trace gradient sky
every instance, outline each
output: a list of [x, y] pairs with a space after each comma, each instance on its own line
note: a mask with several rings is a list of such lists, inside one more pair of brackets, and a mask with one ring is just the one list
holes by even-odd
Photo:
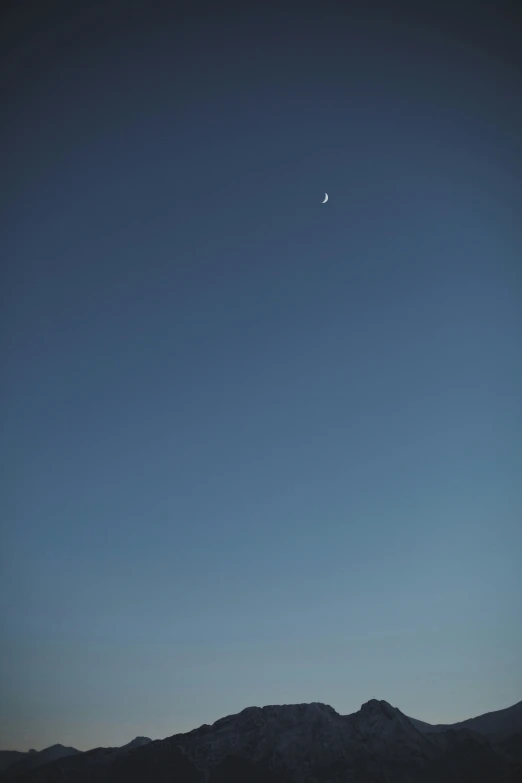
[[355, 3], [302, 3], [248, 12], [246, 3], [180, 11], [180, 4], [117, 2], [94, 3], [12, 3], [5, 35], [9, 86], [2, 146], [5, 153], [2, 252], [2, 455], [0, 747], [25, 750], [59, 742], [81, 748], [122, 744], [140, 733], [158, 739], [256, 704], [322, 701], [347, 714], [375, 696], [429, 722], [451, 722], [508, 706], [522, 698], [522, 513], [522, 142], [521, 75], [515, 59], [517, 32], [509, 4], [451, 4], [451, 12], [438, 5]]

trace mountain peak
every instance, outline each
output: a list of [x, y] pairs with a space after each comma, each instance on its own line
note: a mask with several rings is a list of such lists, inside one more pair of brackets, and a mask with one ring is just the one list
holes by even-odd
[[239, 713], [241, 715], [257, 715], [262, 714], [271, 715], [274, 713], [289, 713], [304, 714], [311, 711], [316, 712], [325, 712], [334, 715], [338, 714], [332, 706], [321, 702], [306, 703], [274, 705], [267, 705], [262, 707], [252, 706], [246, 708]]
[[147, 744], [153, 741], [150, 738], [142, 736], [137, 736], [128, 744], [130, 745], [137, 746]]
[[149, 737], [138, 736], [130, 742], [125, 745], [118, 748], [115, 752], [118, 753], [125, 753], [153, 742]]
[[361, 710], [365, 711], [386, 709], [387, 708], [393, 710], [395, 709], [389, 703], [384, 700], [378, 700], [374, 698], [366, 702], [361, 706]]
[[399, 710], [383, 700], [372, 699], [361, 706], [361, 713], [363, 717], [374, 716], [381, 716], [387, 719], [391, 720], [403, 714]]
[[360, 734], [373, 739], [379, 738], [385, 738], [390, 741], [398, 741], [414, 746], [419, 740], [419, 732], [407, 716], [384, 700], [372, 699], [362, 705], [358, 714], [357, 726]]

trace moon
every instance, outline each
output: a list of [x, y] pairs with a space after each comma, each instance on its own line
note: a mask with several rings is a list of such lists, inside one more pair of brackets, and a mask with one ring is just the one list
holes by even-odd
[[325, 196], [323, 201], [322, 202], [323, 204], [327, 202], [328, 200], [328, 195], [329, 194], [325, 193]]

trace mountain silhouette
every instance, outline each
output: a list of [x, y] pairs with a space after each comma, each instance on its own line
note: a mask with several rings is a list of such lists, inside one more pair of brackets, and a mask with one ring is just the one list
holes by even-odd
[[76, 751], [29, 769], [21, 769], [19, 760], [6, 770], [2, 779], [22, 783], [185, 783], [353, 783], [519, 783], [522, 779], [522, 732], [509, 733], [509, 725], [518, 726], [518, 706], [494, 713], [464, 722], [474, 727], [457, 725], [429, 732], [425, 723], [411, 719], [387, 702], [371, 698], [358, 712], [343, 716], [326, 704], [318, 703], [251, 707], [185, 733], [154, 741], [140, 737], [122, 748], [97, 748], [83, 753]]
[[18, 751], [0, 751], [0, 773], [4, 772], [6, 769], [17, 761], [26, 756], [28, 754]]
[[473, 731], [493, 737], [499, 737], [522, 732], [522, 701], [514, 705], [505, 709], [487, 713], [476, 717], [452, 724], [431, 724], [411, 718], [410, 719], [417, 728], [424, 732], [441, 732], [450, 729], [469, 729]]
[[39, 752], [32, 750], [20, 757], [15, 762], [8, 766], [4, 774], [7, 777], [17, 776], [64, 757], [79, 755], [82, 752], [72, 747], [66, 747], [60, 744], [55, 744]]

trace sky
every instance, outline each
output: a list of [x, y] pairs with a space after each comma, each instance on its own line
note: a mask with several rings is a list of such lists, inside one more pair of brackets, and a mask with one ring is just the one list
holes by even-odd
[[522, 481], [522, 114], [514, 5], [482, 4], [339, 3], [188, 5], [115, 1], [88, 4], [11, 2], [3, 35], [8, 90], [2, 134], [4, 176], [1, 285], [2, 439], [0, 594], [0, 747], [24, 750], [60, 743], [80, 748], [123, 744], [139, 734], [161, 739], [255, 705], [321, 701], [348, 715], [371, 698], [385, 699], [408, 715], [433, 723], [456, 721], [512, 705], [522, 698]]

